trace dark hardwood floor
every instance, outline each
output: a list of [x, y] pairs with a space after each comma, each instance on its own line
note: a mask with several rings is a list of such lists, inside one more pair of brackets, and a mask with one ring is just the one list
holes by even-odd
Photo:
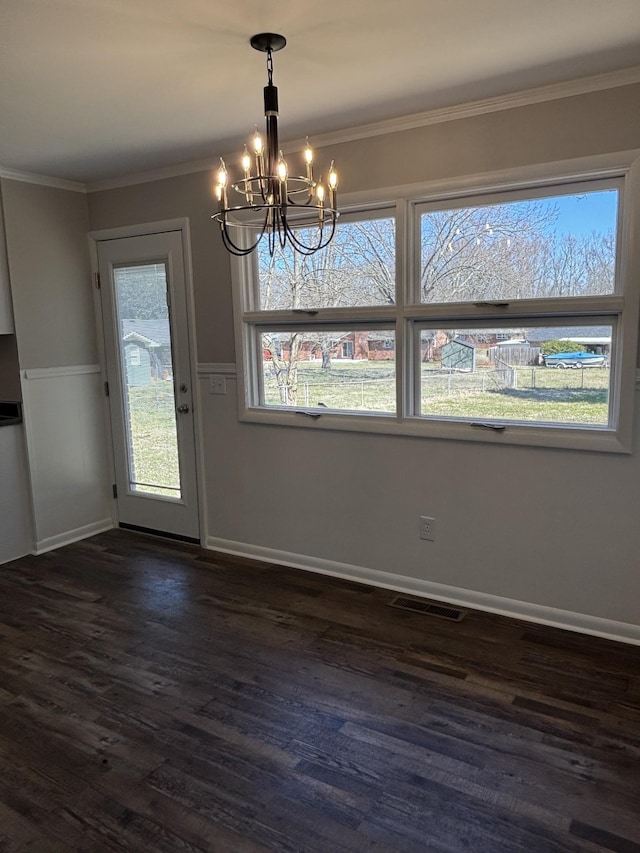
[[472, 611], [461, 624], [387, 607], [392, 593], [291, 569], [249, 562], [117, 530], [39, 557], [28, 557], [0, 568], [0, 850], [4, 853], [67, 851], [322, 851], [463, 851], [495, 853], [522, 851], [640, 851], [640, 649]]

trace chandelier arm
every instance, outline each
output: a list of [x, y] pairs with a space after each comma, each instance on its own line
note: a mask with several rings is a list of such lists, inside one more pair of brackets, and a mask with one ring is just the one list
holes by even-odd
[[289, 196], [287, 197], [288, 203], [294, 207], [309, 207], [313, 200], [313, 195], [308, 195], [307, 199], [303, 202], [299, 202]]
[[278, 239], [281, 249], [285, 249], [287, 241], [289, 228], [287, 220], [286, 211], [280, 208], [277, 213], [278, 223]]
[[[308, 255], [312, 254], [316, 251], [315, 244], [313, 246], [303, 242], [297, 238], [294, 229], [287, 225], [287, 237], [293, 248], [302, 254]], [[322, 239], [322, 232], [323, 226], [320, 226], [320, 238], [319, 236], [318, 247]]]
[[227, 251], [236, 256], [245, 256], [252, 253], [257, 248], [257, 244], [249, 248], [243, 249], [237, 246], [230, 238], [224, 230], [221, 233], [223, 244]]
[[259, 234], [250, 247], [241, 247], [236, 245], [236, 244], [231, 238], [225, 223], [220, 222], [222, 240], [226, 249], [231, 253], [237, 256], [245, 256], [252, 253], [257, 247], [265, 233], [267, 226], [267, 221], [265, 216], [265, 220]]
[[[294, 195], [287, 192], [283, 202], [295, 208], [300, 208], [309, 207], [313, 200], [313, 196], [308, 194], [308, 190], [299, 189], [295, 191], [298, 194], [302, 194], [302, 192], [307, 192], [307, 199], [303, 202], [297, 201]], [[289, 179], [295, 181], [301, 179], [294, 178], [295, 179]]]
[[302, 242], [297, 238], [293, 229], [287, 224], [287, 236], [294, 249], [300, 253], [306, 255], [310, 255], [326, 247], [333, 238], [335, 231], [337, 217], [331, 216], [331, 227], [326, 237], [323, 237], [325, 226], [323, 222], [319, 227], [320, 234], [318, 241], [312, 246]]

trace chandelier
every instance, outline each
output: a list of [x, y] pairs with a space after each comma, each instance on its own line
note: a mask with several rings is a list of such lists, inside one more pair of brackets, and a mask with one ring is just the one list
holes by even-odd
[[[253, 48], [267, 54], [268, 85], [264, 89], [264, 109], [266, 121], [266, 137], [264, 141], [257, 127], [251, 143], [252, 153], [246, 144], [241, 158], [242, 178], [232, 180], [224, 160], [220, 159], [216, 190], [219, 208], [212, 218], [220, 224], [222, 239], [227, 250], [235, 255], [247, 255], [255, 250], [264, 236], [267, 240], [269, 253], [272, 257], [278, 247], [284, 249], [287, 245], [303, 255], [310, 255], [327, 246], [333, 237], [339, 212], [336, 205], [338, 180], [333, 161], [328, 169], [326, 186], [321, 175], [316, 182], [313, 171], [314, 155], [307, 140], [302, 156], [305, 175], [292, 176], [278, 142], [278, 90], [273, 84], [273, 63], [272, 54], [286, 46], [286, 40], [281, 34], [261, 33], [252, 37], [250, 43]], [[238, 237], [242, 228], [250, 235], [247, 240]], [[237, 204], [229, 203], [230, 191], [240, 198], [231, 197]]]

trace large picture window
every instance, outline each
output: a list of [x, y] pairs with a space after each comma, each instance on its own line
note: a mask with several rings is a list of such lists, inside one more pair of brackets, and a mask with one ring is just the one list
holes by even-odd
[[399, 198], [396, 204], [342, 215], [332, 244], [314, 256], [262, 252], [241, 261], [242, 297], [238, 305], [244, 365], [242, 417], [279, 423], [306, 423], [297, 416], [305, 413], [311, 426], [627, 451], [635, 358], [638, 282], [632, 282], [624, 236], [625, 171], [615, 174], [534, 186], [524, 185], [448, 197]]

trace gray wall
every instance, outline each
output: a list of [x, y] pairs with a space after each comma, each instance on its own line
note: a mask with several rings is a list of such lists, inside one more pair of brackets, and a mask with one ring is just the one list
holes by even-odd
[[[111, 527], [111, 519], [102, 382], [100, 375], [87, 234], [89, 227], [86, 194], [11, 180], [1, 181], [9, 271], [24, 410], [27, 462], [33, 512], [33, 536], [36, 553]], [[13, 356], [15, 368], [15, 349], [4, 357]]]
[[196, 315], [196, 332], [199, 362], [230, 362], [235, 360], [229, 257], [216, 231], [217, 225], [210, 220], [215, 207], [212, 199], [210, 174], [197, 173], [177, 178], [90, 194], [89, 207], [91, 226], [93, 230], [185, 217], [190, 219], [194, 285], [197, 304]]
[[470, 174], [475, 174], [637, 148], [640, 144], [640, 84], [500, 111], [335, 146], [330, 153], [341, 169], [341, 190], [350, 191], [371, 189], [375, 186], [394, 186]]
[[[234, 382], [227, 397], [208, 395], [206, 381], [201, 382], [209, 535], [218, 539], [298, 555], [301, 561], [327, 560], [462, 589], [638, 625], [637, 563], [640, 541], [637, 508], [640, 503], [640, 460], [636, 435], [633, 455], [627, 456], [350, 433], [329, 432], [238, 423]], [[335, 158], [341, 173], [341, 189], [350, 192], [617, 151], [640, 147], [640, 86], [630, 86], [337, 145], [318, 156]], [[200, 174], [91, 194], [89, 200], [91, 228], [98, 229], [182, 216], [191, 218], [199, 357], [200, 362], [234, 361], [229, 262], [209, 217], [215, 205], [211, 197], [211, 174]], [[417, 518], [423, 513], [437, 518], [437, 542], [427, 544], [417, 538]]]
[[24, 368], [57, 367], [95, 363], [97, 359], [96, 336], [87, 238], [88, 224], [87, 200], [83, 193], [3, 179], [2, 186], [7, 248], [20, 366]]

